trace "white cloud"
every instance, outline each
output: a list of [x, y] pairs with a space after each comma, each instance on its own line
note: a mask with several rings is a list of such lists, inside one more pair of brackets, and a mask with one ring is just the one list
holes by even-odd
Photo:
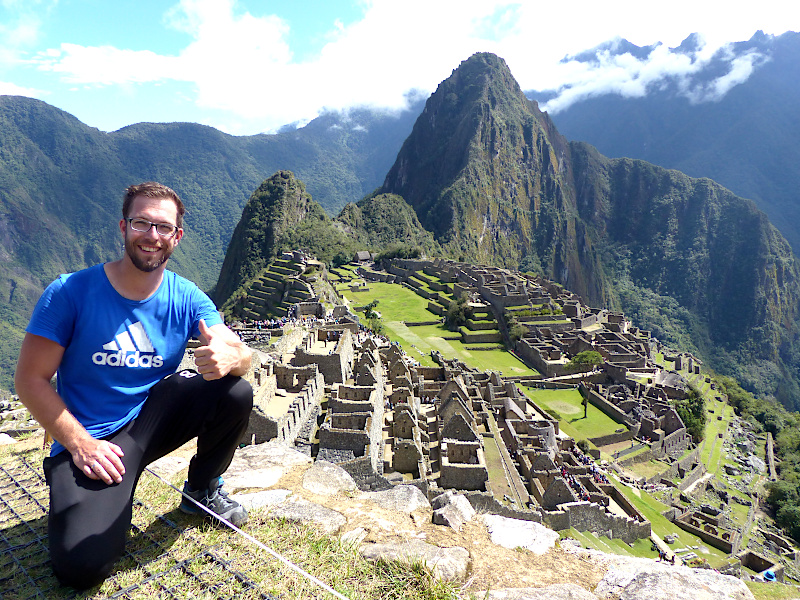
[[[709, 51], [708, 44], [703, 42], [695, 52], [689, 53], [677, 52], [661, 44], [652, 50], [646, 58], [638, 59], [628, 53], [616, 54], [608, 50], [597, 51], [596, 60], [589, 62], [570, 60], [562, 63], [563, 71], [557, 96], [541, 107], [551, 113], [556, 113], [585, 98], [613, 93], [626, 97], [642, 97], [655, 87], [662, 86], [670, 82], [675, 83], [677, 91], [694, 103], [720, 100], [733, 87], [746, 81], [757, 65], [769, 59], [753, 50], [737, 57], [730, 45], [714, 49], [714, 53]], [[706, 68], [712, 60], [721, 61], [730, 67], [727, 73], [709, 82], [697, 84], [692, 78]]]
[[765, 57], [755, 52], [751, 52], [743, 56], [734, 58], [730, 63], [730, 71], [726, 74], [716, 79], [708, 85], [702, 88], [694, 90], [688, 90], [686, 95], [692, 101], [696, 103], [710, 101], [718, 101], [732, 88], [746, 81], [755, 69], [756, 63], [765, 61]]
[[65, 82], [88, 86], [128, 85], [154, 83], [168, 80], [191, 83], [195, 86], [198, 105], [206, 108], [230, 111], [239, 117], [250, 118], [263, 115], [271, 96], [280, 96], [292, 54], [284, 38], [288, 32], [285, 22], [274, 16], [257, 18], [247, 13], [240, 15], [234, 13], [235, 3], [231, 0], [182, 0], [179, 4], [169, 10], [165, 16], [166, 25], [190, 35], [194, 39], [178, 55], [168, 56], [147, 50], [136, 51], [107, 46], [89, 47], [64, 43], [58, 48], [39, 53], [37, 60], [40, 69], [60, 74]]
[[138, 83], [156, 82], [174, 77], [178, 71], [175, 57], [162, 56], [150, 51], [134, 51], [105, 46], [86, 47], [64, 42], [59, 48], [40, 53], [36, 60], [42, 70], [60, 73], [66, 83], [89, 85], [126, 85]]
[[[235, 0], [181, 0], [163, 16], [167, 26], [190, 36], [191, 40], [178, 54], [170, 55], [108, 47], [66, 44], [38, 55], [39, 68], [58, 74], [66, 82], [83, 86], [144, 86], [166, 81], [186, 82], [191, 85], [197, 107], [211, 111], [205, 122], [235, 134], [275, 129], [290, 122], [305, 122], [325, 109], [342, 109], [355, 105], [397, 109], [405, 106], [408, 90], [415, 89], [430, 93], [459, 63], [478, 51], [494, 52], [506, 60], [523, 89], [565, 89], [561, 106], [580, 97], [614, 91], [628, 95], [641, 95], [665, 76], [682, 77], [692, 73], [727, 41], [749, 39], [757, 26], [775, 34], [792, 27], [800, 28], [800, 13], [791, 21], [781, 0], [761, 0], [758, 19], [744, 12], [741, 19], [726, 9], [724, 19], [720, 18], [721, 1], [674, 0], [656, 16], [652, 6], [637, 0], [574, 0], [568, 4], [520, 0], [362, 0], [363, 18], [348, 24], [336, 23], [325, 37], [328, 41], [317, 56], [300, 62], [289, 47], [289, 24], [276, 15], [254, 16]], [[628, 56], [602, 55], [597, 64], [562, 62], [563, 58], [617, 37], [642, 45], [665, 42], [643, 62]], [[747, 77], [754, 64], [741, 57], [728, 74], [703, 94], [720, 94]], [[695, 31], [703, 33], [706, 44], [693, 59], [667, 51]], [[775, 13], [780, 19], [768, 20]]]
[[13, 95], [39, 98], [46, 96], [46, 92], [20, 86], [10, 82], [0, 81], [0, 95]]

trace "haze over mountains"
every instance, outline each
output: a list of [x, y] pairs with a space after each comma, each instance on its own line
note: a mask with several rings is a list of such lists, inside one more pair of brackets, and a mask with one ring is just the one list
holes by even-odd
[[[776, 37], [757, 33], [748, 41], [735, 44], [723, 58], [719, 56], [705, 68], [687, 78], [676, 76], [659, 80], [648, 86], [646, 95], [624, 97], [618, 93], [595, 93], [552, 115], [561, 133], [570, 139], [590, 142], [605, 156], [638, 158], [697, 177], [708, 177], [724, 185], [739, 195], [756, 201], [797, 251], [800, 245], [800, 123], [800, 34], [788, 32]], [[652, 54], [656, 47], [641, 48], [624, 42], [600, 48], [576, 57], [588, 64], [596, 63], [601, 57], [628, 55], [644, 58]], [[731, 55], [754, 66], [752, 72], [743, 82], [731, 87], [722, 95], [714, 95], [722, 79], [733, 75]], [[543, 103], [554, 98], [555, 92], [530, 92], [526, 95]], [[690, 36], [678, 50], [691, 47], [694, 41]]]
[[[225, 250], [247, 200], [260, 183], [280, 169], [290, 169], [329, 214], [381, 186], [379, 194], [347, 207], [334, 227], [337, 235], [374, 247], [382, 242], [359, 228], [382, 210], [399, 214], [397, 195], [405, 197], [419, 222], [451, 257], [537, 270], [584, 295], [588, 302], [616, 304], [660, 337], [697, 351], [723, 371], [737, 374], [749, 388], [775, 395], [792, 408], [798, 404], [796, 347], [797, 267], [789, 247], [754, 206], [708, 180], [696, 180], [635, 160], [608, 160], [586, 144], [567, 142], [550, 119], [524, 97], [502, 59], [480, 54], [462, 64], [431, 98], [401, 150], [416, 115], [408, 112], [398, 118], [366, 112], [323, 116], [302, 129], [271, 136], [232, 137], [196, 124], [139, 124], [106, 135], [43, 103], [25, 98], [0, 97], [0, 316], [3, 321], [2, 375], [7, 383], [25, 322], [40, 289], [56, 275], [117, 256], [119, 207], [122, 188], [133, 182], [156, 178], [179, 191], [188, 205], [187, 235], [172, 267], [210, 289], [216, 280]], [[800, 47], [796, 33], [779, 38], [790, 48]], [[412, 230], [415, 218], [404, 220]]]

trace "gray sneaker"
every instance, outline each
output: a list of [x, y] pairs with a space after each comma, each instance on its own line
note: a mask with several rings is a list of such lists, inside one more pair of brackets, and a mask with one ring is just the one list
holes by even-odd
[[[248, 514], [245, 508], [235, 501], [229, 498], [227, 493], [222, 490], [222, 478], [218, 477], [209, 484], [209, 488], [205, 490], [193, 490], [186, 480], [182, 491], [216, 515], [227, 520], [238, 527], [244, 524], [248, 518]], [[207, 512], [183, 496], [179, 509], [186, 514], [202, 514], [210, 516]]]

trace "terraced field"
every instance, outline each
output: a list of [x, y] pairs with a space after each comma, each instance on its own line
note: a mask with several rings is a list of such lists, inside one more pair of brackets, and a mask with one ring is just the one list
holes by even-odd
[[505, 376], [533, 375], [537, 373], [528, 367], [511, 353], [503, 349], [477, 350], [488, 344], [464, 344], [460, 339], [446, 339], [458, 337], [459, 333], [450, 331], [440, 324], [432, 325], [410, 326], [406, 323], [438, 321], [442, 319], [427, 310], [428, 300], [418, 295], [413, 290], [401, 285], [370, 281], [361, 291], [352, 292], [348, 284], [337, 284], [337, 290], [354, 307], [364, 306], [377, 299], [376, 311], [380, 312], [387, 337], [400, 343], [405, 351], [425, 366], [435, 366], [429, 354], [435, 349], [449, 359], [456, 358], [477, 369], [499, 371]]

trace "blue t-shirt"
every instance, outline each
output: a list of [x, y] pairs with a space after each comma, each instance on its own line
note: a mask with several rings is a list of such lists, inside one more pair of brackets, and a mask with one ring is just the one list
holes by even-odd
[[[199, 335], [199, 321], [203, 318], [209, 327], [222, 322], [213, 302], [196, 285], [165, 269], [162, 283], [153, 295], [142, 301], [125, 299], [112, 287], [101, 264], [82, 271], [61, 276], [48, 286], [37, 303], [26, 332], [52, 340], [66, 349], [58, 370], [58, 392], [70, 411], [94, 438], [102, 438], [116, 431], [137, 416], [151, 387], [178, 368], [189, 338]], [[56, 441], [51, 450], [52, 456], [65, 448]]]

